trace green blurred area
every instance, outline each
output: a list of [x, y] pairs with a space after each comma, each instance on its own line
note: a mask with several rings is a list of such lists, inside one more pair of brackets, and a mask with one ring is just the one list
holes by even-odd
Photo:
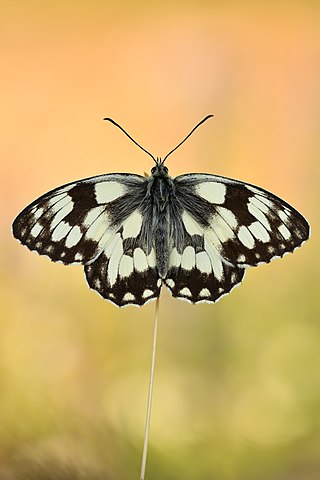
[[74, 179], [111, 171], [149, 172], [150, 160], [100, 119], [111, 115], [154, 155], [165, 154], [207, 113], [216, 115], [170, 158], [168, 166], [173, 175], [195, 170], [226, 175], [261, 185], [296, 206], [311, 222], [312, 238], [305, 246], [280, 261], [248, 271], [242, 285], [217, 304], [193, 306], [162, 293], [147, 479], [258, 480], [315, 480], [320, 478], [319, 273], [319, 111], [320, 51], [319, 6], [315, 3], [218, 2], [151, 4], [124, 2], [117, 4], [98, 2], [3, 3], [0, 54], [5, 66], [1, 80], [2, 182], [0, 194], [3, 211], [1, 218], [0, 431], [0, 480], [138, 479], [142, 450], [151, 350], [154, 307], [116, 309], [87, 288], [81, 268], [61, 266], [29, 252], [10, 236], [11, 221], [26, 204], [47, 190]]

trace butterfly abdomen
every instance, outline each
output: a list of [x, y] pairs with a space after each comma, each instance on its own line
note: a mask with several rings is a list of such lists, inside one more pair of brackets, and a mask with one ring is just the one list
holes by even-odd
[[153, 207], [152, 217], [154, 245], [156, 256], [156, 261], [158, 273], [161, 278], [166, 278], [169, 266], [169, 229], [170, 223], [169, 204], [172, 193], [172, 182], [171, 178], [159, 177], [153, 177], [153, 183], [151, 192]]

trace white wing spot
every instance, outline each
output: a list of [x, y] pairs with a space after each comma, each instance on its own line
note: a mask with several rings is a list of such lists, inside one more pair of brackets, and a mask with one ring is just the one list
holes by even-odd
[[[73, 210], [73, 206], [74, 206], [73, 202], [68, 199], [65, 200], [68, 200], [68, 203], [59, 210], [54, 217], [54, 218], [51, 224], [51, 228], [53, 229]], [[60, 203], [63, 201], [59, 202]]]
[[168, 278], [167, 280], [166, 278], [166, 283], [170, 288], [174, 288], [175, 284], [175, 283], [172, 279]]
[[71, 199], [71, 197], [69, 196], [64, 192], [57, 195], [55, 195], [49, 199], [47, 201], [47, 205], [50, 207], [55, 207], [51, 210], [56, 211], [56, 208], [61, 201], [62, 200], [64, 199], [65, 200], [64, 204], [67, 204]]
[[233, 273], [232, 273], [230, 278], [232, 283], [235, 283], [237, 277], [234, 271]]
[[[217, 213], [223, 218], [228, 225], [228, 226], [232, 228], [236, 228], [238, 225], [238, 221], [236, 217], [232, 211], [231, 210], [224, 207], [218, 206], [216, 209]], [[216, 221], [218, 215], [214, 217]]]
[[260, 210], [254, 204], [250, 203], [249, 202], [248, 208], [249, 212], [267, 229], [270, 230], [270, 225], [268, 220], [264, 213]]
[[270, 236], [268, 232], [263, 226], [259, 221], [252, 223], [248, 228], [252, 234], [253, 234], [256, 239], [261, 241], [264, 243], [266, 243], [270, 241]]
[[[215, 214], [211, 222], [211, 228], [218, 237], [220, 241], [222, 243], [227, 241], [234, 237], [235, 237], [235, 233], [229, 225], [224, 218], [222, 218], [219, 213]], [[207, 236], [211, 236], [213, 239], [213, 236], [211, 232], [206, 229]], [[216, 241], [213, 242], [216, 243]]]
[[160, 277], [157, 281], [157, 287], [160, 287], [162, 283], [162, 279]]
[[134, 250], [133, 257], [134, 267], [136, 271], [141, 272], [146, 271], [148, 268], [148, 264], [146, 256], [144, 252], [141, 248], [135, 248]]
[[206, 298], [211, 296], [211, 292], [206, 288], [204, 288], [200, 291], [199, 296], [202, 297], [206, 297]]
[[40, 207], [40, 208], [37, 209], [33, 214], [33, 218], [36, 220], [38, 220], [44, 212], [44, 209]]
[[226, 190], [226, 185], [222, 183], [212, 182], [203, 182], [196, 186], [196, 193], [203, 198], [211, 203], [216, 204], [223, 204], [225, 200]]
[[30, 235], [35, 238], [36, 237], [37, 237], [43, 228], [43, 226], [38, 223], [36, 223], [33, 227], [30, 232]]
[[83, 257], [81, 253], [77, 252], [75, 256], [75, 261], [80, 261], [80, 263], [83, 259]]
[[[268, 207], [271, 208], [275, 207], [274, 206], [274, 203], [272, 201], [265, 197], [261, 195], [257, 194], [255, 198], [257, 199]], [[250, 200], [251, 202], [251, 199]]]
[[278, 212], [277, 212], [279, 217], [283, 222], [287, 222], [288, 221], [288, 217], [289, 213], [288, 215], [284, 210], [278, 210]]
[[178, 253], [176, 248], [174, 247], [171, 252], [170, 255], [169, 263], [171, 267], [179, 267], [181, 263], [181, 254]]
[[255, 242], [254, 238], [251, 234], [247, 227], [243, 226], [241, 226], [238, 232], [238, 237], [242, 244], [246, 247], [250, 249], [254, 248]]
[[190, 290], [188, 289], [190, 288], [185, 287], [179, 291], [179, 294], [189, 297], [192, 297], [192, 294]]
[[144, 290], [144, 291], [142, 295], [143, 298], [147, 298], [153, 295], [154, 292], [149, 289], [148, 289]]
[[129, 276], [133, 271], [133, 259], [132, 257], [127, 255], [123, 255], [121, 258], [119, 265], [119, 273], [120, 277], [124, 278]]
[[135, 300], [135, 296], [132, 293], [128, 292], [123, 296], [123, 301], [133, 301]]
[[249, 202], [255, 206], [264, 213], [268, 213], [270, 210], [270, 209], [266, 204], [261, 201], [262, 196], [254, 196], [249, 198]]
[[156, 265], [156, 260], [155, 251], [153, 248], [150, 253], [147, 257], [147, 261], [150, 268], [154, 268]]
[[195, 257], [195, 251], [193, 247], [191, 246], [187, 246], [184, 250], [182, 257], [181, 266], [183, 269], [190, 270], [193, 268], [194, 268], [196, 260]]
[[107, 257], [111, 257], [108, 266], [107, 275], [110, 286], [113, 286], [116, 282], [118, 274], [119, 263], [121, 258], [123, 254], [123, 247], [121, 238], [120, 234], [115, 234], [110, 240], [107, 244], [105, 249], [105, 253]]
[[217, 250], [205, 239], [204, 246], [205, 249], [210, 259], [214, 276], [219, 280], [221, 280], [223, 275], [223, 264], [222, 266], [221, 256]]
[[105, 207], [103, 206], [98, 206], [100, 207], [95, 207], [89, 210], [83, 221], [83, 225], [88, 228], [92, 225], [99, 216], [105, 209]]
[[90, 227], [88, 229], [85, 234], [85, 237], [92, 240], [99, 242], [103, 238], [104, 243], [106, 243], [106, 241], [113, 233], [112, 229], [108, 229], [109, 225], [108, 218], [105, 212], [101, 216], [91, 223]]
[[278, 229], [281, 235], [282, 235], [285, 240], [287, 240], [291, 237], [291, 233], [287, 227], [283, 224], [282, 225], [278, 227]]
[[96, 200], [98, 204], [103, 204], [108, 203], [124, 195], [127, 190], [124, 185], [118, 182], [114, 181], [104, 181], [102, 182], [96, 183], [94, 187], [95, 191]]
[[52, 233], [51, 239], [56, 242], [56, 241], [60, 241], [63, 238], [69, 233], [71, 229], [71, 225], [69, 223], [62, 221], [56, 226], [56, 227]]
[[194, 235], [196, 234], [201, 235], [203, 232], [199, 225], [198, 224], [192, 217], [189, 213], [184, 210], [182, 214], [182, 219], [187, 232], [190, 234], [188, 235]]
[[237, 259], [237, 262], [245, 262], [246, 258], [244, 254], [240, 254]]
[[139, 234], [141, 229], [142, 221], [142, 215], [137, 211], [135, 211], [124, 221], [123, 226], [123, 238], [137, 237]]
[[201, 273], [207, 273], [207, 274], [211, 273], [212, 269], [211, 263], [207, 253], [204, 251], [203, 251], [196, 254], [196, 265], [198, 269]]
[[66, 239], [66, 247], [70, 248], [71, 247], [75, 246], [80, 241], [82, 237], [82, 233], [79, 226], [74, 226], [70, 231]]

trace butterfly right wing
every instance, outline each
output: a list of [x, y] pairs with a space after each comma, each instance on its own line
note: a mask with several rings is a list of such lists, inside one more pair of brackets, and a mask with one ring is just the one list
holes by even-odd
[[246, 267], [269, 262], [276, 257], [280, 257], [300, 246], [309, 236], [309, 227], [305, 218], [290, 205], [275, 195], [259, 187], [229, 178], [206, 174], [187, 174], [175, 178], [175, 203], [171, 205], [171, 216], [172, 220], [171, 231], [172, 247], [169, 263], [169, 271], [165, 282], [174, 296], [184, 298], [194, 303], [201, 301], [215, 301], [242, 281]]
[[[223, 259], [233, 265], [246, 266], [256, 266], [262, 263], [267, 263], [276, 258], [293, 251], [304, 243], [309, 238], [309, 226], [306, 220], [299, 212], [286, 202], [272, 193], [254, 185], [224, 177], [206, 174], [187, 174], [175, 178], [176, 194], [177, 200], [184, 211], [200, 224], [207, 237], [219, 252]], [[188, 228], [188, 221], [186, 221], [185, 226], [189, 232], [193, 230], [192, 224]]]

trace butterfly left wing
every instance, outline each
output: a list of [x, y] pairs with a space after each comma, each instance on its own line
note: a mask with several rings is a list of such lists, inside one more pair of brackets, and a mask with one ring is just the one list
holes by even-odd
[[278, 197], [258, 187], [228, 178], [204, 174], [188, 174], [174, 178], [176, 203], [171, 213], [172, 222], [171, 229], [172, 249], [169, 261], [169, 271], [165, 282], [173, 296], [184, 298], [194, 303], [202, 301], [214, 302], [242, 281], [246, 267], [268, 262], [289, 252], [300, 246], [309, 237], [309, 225], [299, 212]]
[[160, 286], [155, 266], [155, 256], [148, 233], [150, 225], [148, 203], [146, 196], [147, 183], [143, 176], [129, 174], [107, 174], [70, 183], [53, 190], [40, 197], [27, 207], [18, 215], [13, 224], [13, 235], [31, 250], [36, 250], [39, 254], [46, 255], [53, 261], [60, 261], [66, 264], [85, 264], [85, 272], [89, 285], [105, 298], [119, 306], [130, 304], [142, 305], [160, 294]]

